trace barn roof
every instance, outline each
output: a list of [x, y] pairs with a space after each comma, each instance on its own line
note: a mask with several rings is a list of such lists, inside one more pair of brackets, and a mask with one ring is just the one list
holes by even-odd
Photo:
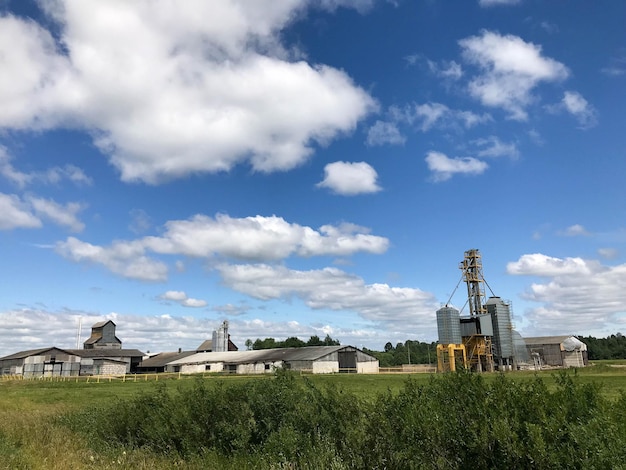
[[143, 360], [139, 365], [140, 368], [156, 368], [163, 367], [173, 361], [187, 357], [197, 353], [194, 351], [184, 351], [179, 353], [177, 352], [163, 352], [155, 355], [149, 358]]
[[53, 347], [48, 347], [29, 350], [22, 351], [14, 353], [10, 355], [0, 358], [0, 361], [6, 360], [21, 359], [32, 356], [37, 356], [49, 351], [55, 350], [64, 353], [73, 355], [77, 355], [71, 350], [67, 350], [52, 346]]
[[172, 361], [168, 364], [174, 365], [196, 363], [203, 363], [220, 362], [232, 364], [252, 363], [259, 362], [294, 361], [304, 361], [317, 360], [325, 356], [347, 348], [354, 349], [350, 346], [310, 346], [312, 347], [290, 348], [281, 348], [260, 350], [244, 351], [209, 352], [197, 353], [187, 357]]
[[136, 349], [110, 349], [77, 349], [67, 350], [69, 353], [77, 355], [83, 357], [95, 358], [96, 357], [142, 357], [146, 355], [144, 353]]
[[91, 327], [94, 328], [99, 328], [104, 326], [110, 322], [110, 323], [116, 324], [111, 320], [105, 320], [96, 323]]
[[559, 345], [568, 339], [572, 337], [572, 335], [563, 335], [559, 336], [553, 336], [533, 337], [523, 338], [527, 346], [528, 345], [546, 345], [550, 344]]

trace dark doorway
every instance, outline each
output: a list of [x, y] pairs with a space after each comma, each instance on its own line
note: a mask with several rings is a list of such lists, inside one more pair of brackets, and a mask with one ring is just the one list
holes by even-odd
[[357, 373], [356, 364], [357, 364], [356, 351], [342, 351], [338, 353], [339, 365], [339, 373]]

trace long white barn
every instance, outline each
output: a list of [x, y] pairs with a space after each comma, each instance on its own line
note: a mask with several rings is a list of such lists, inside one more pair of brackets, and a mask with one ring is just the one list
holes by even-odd
[[311, 347], [270, 349], [263, 350], [210, 352], [198, 353], [169, 362], [166, 366], [165, 371], [187, 374], [206, 372], [227, 372], [241, 374], [259, 374], [272, 372], [274, 368], [282, 367], [298, 371], [306, 371], [318, 374], [325, 373], [349, 372], [356, 373], [378, 373], [379, 367], [379, 361], [374, 357], [352, 346], [313, 346]]

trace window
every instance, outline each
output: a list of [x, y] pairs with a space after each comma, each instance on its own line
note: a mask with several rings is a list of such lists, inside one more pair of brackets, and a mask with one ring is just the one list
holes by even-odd
[[265, 370], [270, 370], [271, 366], [270, 364], [265, 364]]
[[211, 370], [211, 366], [212, 365], [208, 364], [206, 365], [205, 366], [205, 371], [209, 371]]

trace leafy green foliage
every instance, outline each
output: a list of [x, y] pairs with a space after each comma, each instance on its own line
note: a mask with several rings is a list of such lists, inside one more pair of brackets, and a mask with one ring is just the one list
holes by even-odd
[[615, 400], [605, 399], [598, 384], [581, 382], [578, 376], [562, 372], [554, 377], [555, 386], [548, 387], [540, 376], [517, 382], [514, 375], [489, 377], [465, 372], [433, 376], [425, 383], [409, 378], [399, 392], [386, 391], [367, 401], [331, 385], [322, 386], [280, 369], [273, 377], [215, 385], [199, 379], [191, 388], [160, 385], [131, 399], [108, 406], [66, 415], [64, 422], [73, 430], [85, 435], [94, 448], [125, 448], [133, 451], [144, 450], [186, 461], [203, 462], [207, 469], [217, 462], [230, 462], [240, 468], [436, 469], [493, 468], [549, 469], [556, 468], [590, 469], [619, 468], [626, 460], [626, 393]]
[[259, 350], [263, 349], [284, 348], [315, 346], [336, 346], [340, 345], [340, 341], [332, 339], [327, 333], [327, 336], [322, 340], [316, 335], [310, 337], [310, 339], [306, 342], [296, 337], [290, 337], [283, 341], [277, 341], [273, 338], [257, 339], [253, 342], [250, 340], [246, 340], [246, 345], [248, 349]]
[[588, 349], [588, 356], [590, 360], [622, 359], [626, 359], [626, 337], [620, 333], [616, 333], [605, 338], [597, 338], [590, 336], [578, 336], [578, 338], [586, 344]]

